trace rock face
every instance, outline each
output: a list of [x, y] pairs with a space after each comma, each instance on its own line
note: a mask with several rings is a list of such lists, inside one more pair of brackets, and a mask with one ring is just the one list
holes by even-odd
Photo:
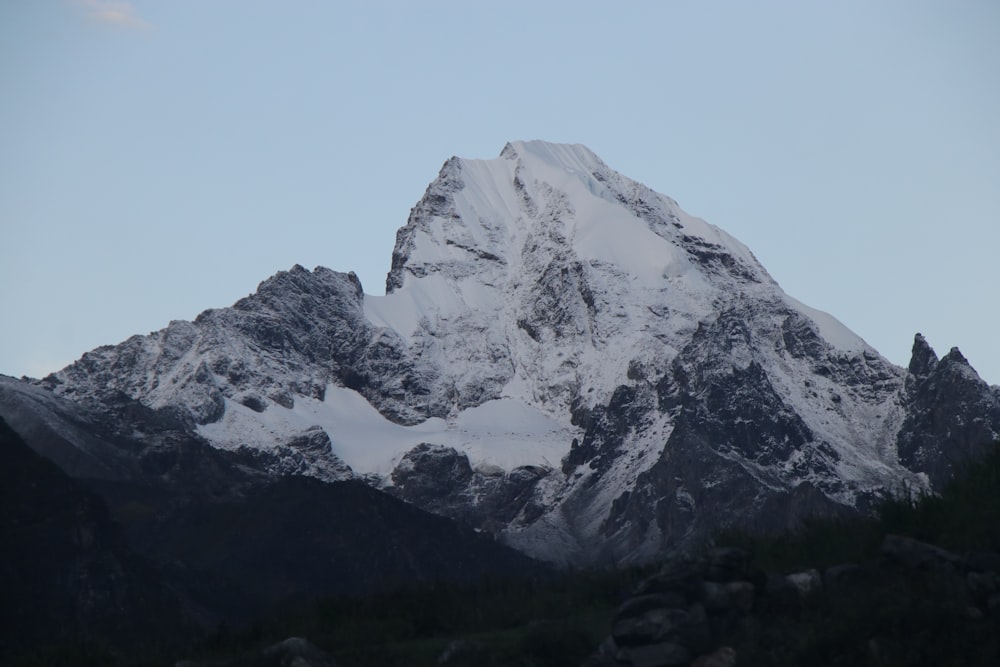
[[769, 531], [789, 527], [806, 514], [856, 513], [886, 491], [934, 488], [1000, 433], [1000, 388], [986, 386], [956, 350], [939, 360], [919, 334], [909, 369], [895, 367], [838, 321], [787, 296], [746, 247], [723, 231], [682, 211], [676, 202], [616, 172], [583, 146], [516, 141], [493, 160], [449, 159], [398, 233], [384, 296], [365, 295], [355, 275], [296, 266], [261, 283], [256, 293], [227, 308], [204, 312], [192, 322], [173, 322], [165, 330], [86, 353], [78, 362], [30, 387], [86, 405], [113, 421], [122, 396], [188, 420], [191, 430], [221, 448], [243, 453], [247, 464], [271, 474], [303, 473], [328, 480], [359, 476], [405, 499], [497, 535], [525, 552], [557, 562], [584, 564], [646, 561], [732, 525]]
[[1000, 387], [989, 388], [979, 377], [956, 347], [940, 360], [919, 333], [915, 339], [906, 390], [907, 413], [897, 437], [897, 447], [901, 462], [910, 469], [926, 473], [935, 488], [950, 479], [967, 460], [980, 458], [995, 439], [1000, 417]]
[[536, 486], [552, 472], [549, 468], [538, 466], [519, 466], [508, 472], [496, 467], [471, 468], [467, 455], [452, 448], [424, 443], [406, 453], [391, 473], [392, 485], [386, 490], [430, 511], [494, 532], [515, 520], [529, 521], [545, 510], [532, 502]]

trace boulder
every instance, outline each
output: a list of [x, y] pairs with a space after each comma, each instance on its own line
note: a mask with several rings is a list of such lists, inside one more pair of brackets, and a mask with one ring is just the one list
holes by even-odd
[[657, 642], [676, 637], [684, 626], [689, 623], [690, 615], [688, 611], [681, 609], [671, 609], [655, 608], [647, 611], [640, 616], [620, 620], [615, 623], [612, 632], [612, 637], [619, 646], [633, 646]]
[[736, 652], [732, 647], [724, 646], [710, 653], [698, 657], [695, 661], [691, 663], [691, 667], [735, 667], [736, 663]]
[[655, 593], [675, 593], [683, 595], [690, 601], [696, 600], [701, 593], [702, 573], [701, 564], [697, 559], [682, 557], [668, 561], [657, 574], [645, 580], [638, 585], [635, 594], [640, 595]]
[[710, 612], [727, 612], [731, 607], [730, 595], [726, 585], [712, 581], [706, 581], [702, 583], [702, 592], [701, 599], [706, 609]]
[[744, 614], [752, 612], [756, 596], [756, 588], [752, 583], [745, 581], [732, 581], [724, 585], [729, 598], [729, 602], [732, 610]]
[[995, 572], [1000, 573], [1000, 554], [993, 552], [974, 552], [967, 555], [965, 560], [966, 566], [969, 571], [984, 572]]
[[692, 659], [692, 654], [687, 648], [679, 644], [671, 642], [663, 642], [654, 644], [632, 647], [623, 650], [618, 657], [619, 662], [624, 661], [634, 667], [680, 667], [688, 665]]
[[785, 579], [794, 586], [798, 593], [800, 598], [805, 599], [822, 589], [822, 579], [818, 571], [813, 569], [804, 572], [794, 573], [786, 575]]
[[769, 605], [776, 608], [791, 607], [797, 607], [801, 600], [799, 590], [786, 576], [770, 573], [767, 577], [765, 590], [765, 594]]
[[966, 582], [969, 594], [976, 601], [981, 603], [985, 602], [993, 595], [1000, 593], [1000, 576], [995, 572], [968, 572]]
[[861, 573], [861, 569], [859, 565], [852, 563], [845, 563], [827, 568], [823, 574], [823, 583], [828, 588], [837, 588], [856, 580]]
[[619, 608], [616, 615], [616, 620], [631, 618], [639, 616], [652, 609], [684, 609], [687, 605], [686, 597], [671, 591], [670, 592], [642, 595], [630, 598], [623, 603]]
[[909, 568], [923, 570], [962, 567], [964, 563], [962, 558], [942, 548], [909, 537], [898, 535], [887, 535], [882, 542], [881, 553], [884, 560]]
[[708, 562], [705, 577], [709, 581], [723, 583], [749, 578], [750, 566], [750, 556], [745, 550], [734, 548], [713, 548], [708, 552], [707, 557]]

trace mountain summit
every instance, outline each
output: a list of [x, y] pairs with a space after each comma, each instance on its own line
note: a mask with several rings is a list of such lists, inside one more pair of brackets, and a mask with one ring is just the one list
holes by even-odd
[[909, 369], [897, 368], [831, 316], [788, 297], [744, 245], [717, 227], [684, 213], [676, 202], [614, 171], [583, 145], [509, 142], [495, 160], [448, 159], [397, 235], [384, 297], [365, 294], [356, 275], [296, 266], [261, 283], [256, 293], [229, 307], [94, 351], [40, 383], [58, 397], [113, 407], [122, 395], [188, 420], [190, 429], [219, 448], [255, 452], [257, 464], [273, 474], [303, 473], [326, 479], [360, 477], [407, 500], [491, 532], [532, 555], [567, 563], [639, 562], [732, 525], [765, 530], [788, 527], [806, 515], [856, 512], [887, 491], [930, 488], [1000, 432], [1000, 389], [987, 387], [957, 350], [939, 360], [919, 334]]

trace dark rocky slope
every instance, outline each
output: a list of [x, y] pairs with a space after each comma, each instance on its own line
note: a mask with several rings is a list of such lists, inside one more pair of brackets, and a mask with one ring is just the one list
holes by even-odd
[[[115, 451], [121, 469], [131, 476], [72, 480], [52, 463], [34, 453], [4, 424], [4, 447], [11, 450], [4, 468], [5, 545], [4, 576], [10, 587], [10, 628], [24, 627], [26, 642], [59, 627], [86, 632], [124, 622], [122, 633], [130, 634], [128, 621], [145, 628], [166, 612], [145, 609], [159, 600], [166, 581], [192, 622], [210, 628], [222, 621], [243, 622], [285, 603], [335, 594], [365, 594], [432, 580], [468, 582], [491, 576], [546, 576], [548, 568], [472, 530], [393, 498], [358, 481], [330, 483], [298, 475], [274, 476], [260, 469], [270, 452], [218, 450], [188, 431], [184, 418], [169, 410], [153, 410], [123, 397], [114, 418], [91, 426], [87, 446]], [[57, 399], [41, 411], [19, 411], [36, 448], [46, 451], [46, 435], [67, 432], [57, 416], [78, 408]], [[141, 440], [131, 440], [126, 434], [145, 434]], [[44, 412], [45, 424], [31, 422]]]
[[122, 646], [168, 644], [189, 635], [195, 626], [185, 616], [181, 599], [173, 593], [155, 568], [131, 550], [119, 526], [115, 523], [101, 498], [26, 446], [20, 437], [0, 418], [0, 451], [4, 460], [0, 470], [0, 592], [0, 661], [28, 646], [73, 641], [100, 641]]

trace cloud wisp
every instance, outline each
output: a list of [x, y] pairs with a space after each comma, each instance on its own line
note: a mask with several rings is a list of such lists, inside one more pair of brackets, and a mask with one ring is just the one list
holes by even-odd
[[83, 8], [89, 18], [102, 23], [124, 28], [144, 29], [152, 26], [140, 17], [130, 2], [115, 0], [78, 0], [78, 4]]

